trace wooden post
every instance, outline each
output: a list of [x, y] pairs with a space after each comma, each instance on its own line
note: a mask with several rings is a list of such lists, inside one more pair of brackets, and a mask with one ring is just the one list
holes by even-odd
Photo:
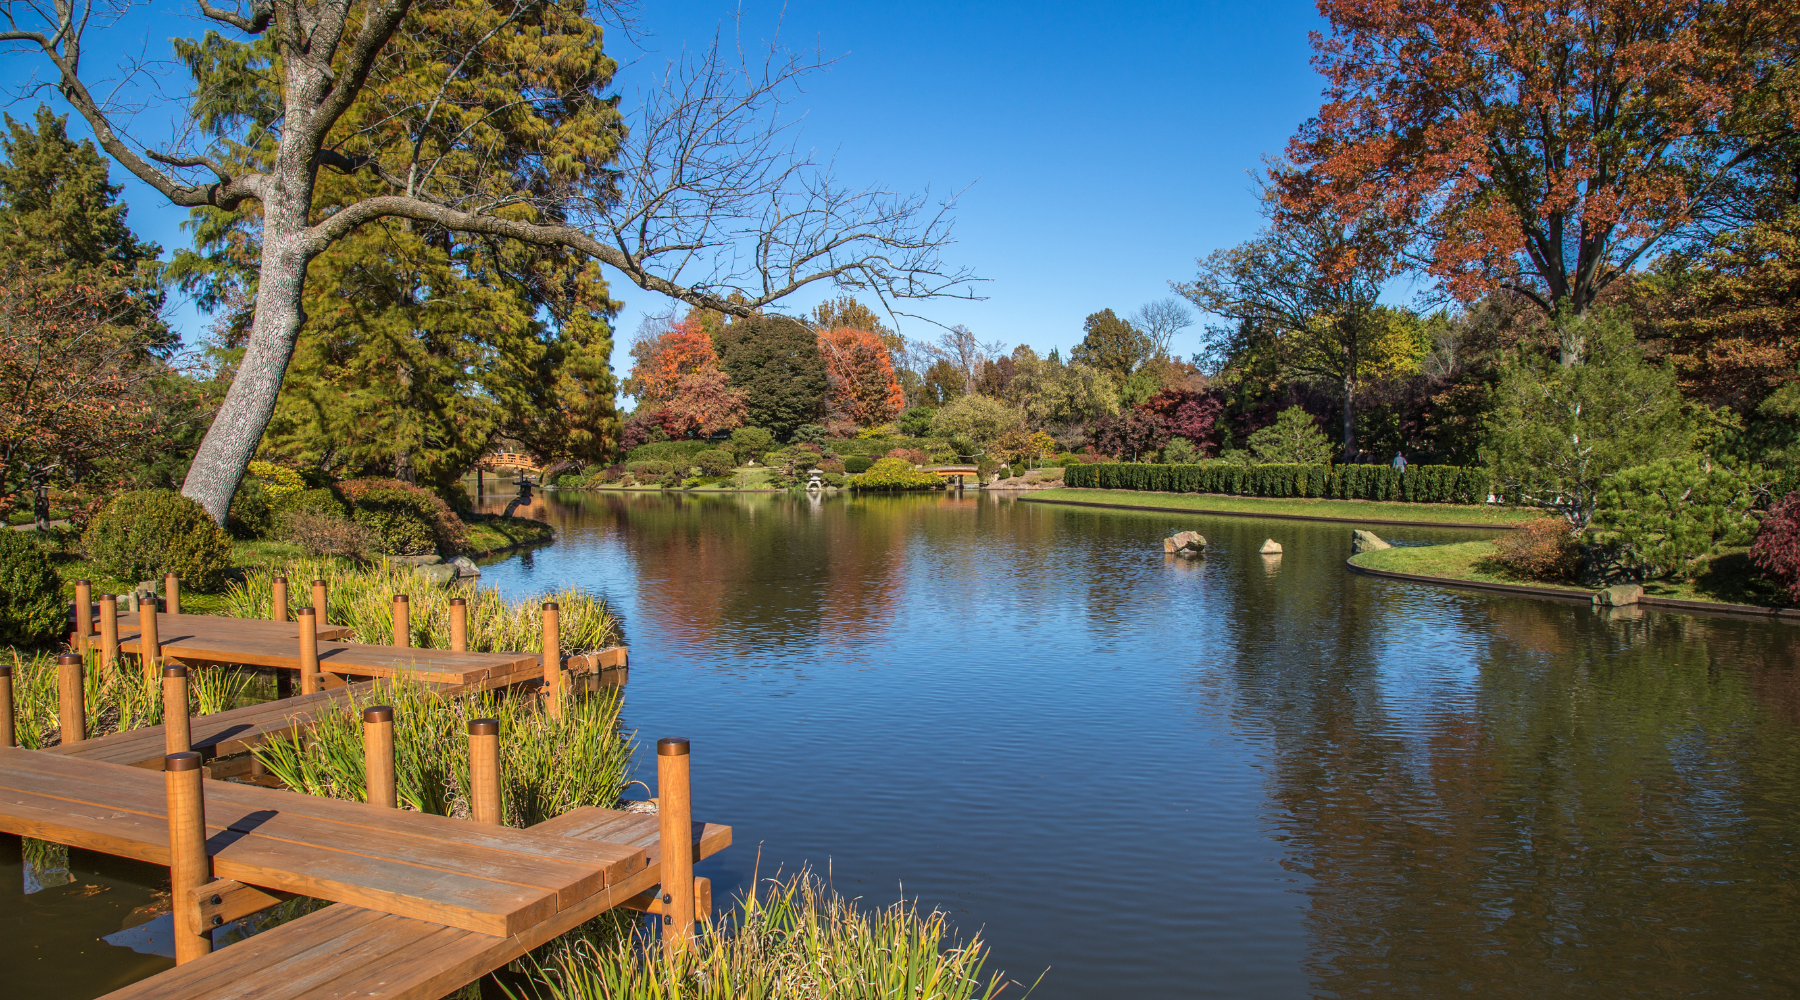
[[312, 581], [312, 603], [317, 625], [323, 626], [329, 623], [327, 595], [327, 584], [325, 580], [320, 579]]
[[167, 665], [162, 670], [162, 687], [166, 754], [175, 754], [191, 750], [191, 730], [188, 706], [188, 686], [187, 667], [179, 665]]
[[543, 677], [543, 687], [546, 709], [552, 718], [561, 718], [561, 701], [564, 694], [561, 673], [561, 658], [559, 616], [559, 604], [553, 601], [544, 601], [542, 607], [542, 641], [541, 646]]
[[93, 615], [91, 585], [90, 581], [86, 579], [76, 580], [74, 597], [76, 648], [78, 652], [87, 652], [91, 645], [90, 638], [92, 634], [91, 621]]
[[691, 943], [693, 936], [695, 893], [693, 882], [692, 815], [690, 789], [690, 744], [686, 738], [663, 738], [657, 742], [659, 835], [662, 899], [664, 903], [663, 934], [665, 956], [672, 957]]
[[58, 679], [59, 723], [61, 731], [61, 742], [66, 745], [82, 741], [85, 737], [85, 710], [84, 697], [83, 658], [77, 654], [63, 654], [58, 657]]
[[458, 652], [467, 652], [467, 601], [462, 598], [453, 598], [450, 602], [449, 608], [450, 650]]
[[10, 747], [16, 745], [16, 739], [13, 692], [13, 667], [9, 664], [0, 664], [0, 747]]
[[210, 953], [212, 949], [211, 930], [201, 924], [199, 907], [192, 905], [192, 891], [212, 880], [211, 860], [207, 852], [205, 818], [202, 784], [204, 774], [201, 755], [192, 751], [166, 755], [164, 760], [169, 838], [171, 893], [173, 902], [174, 940], [177, 964], [184, 964]]
[[172, 615], [180, 615], [180, 590], [178, 578], [174, 573], [166, 573], [164, 580], [164, 592], [166, 612]]
[[288, 619], [288, 585], [285, 576], [276, 576], [273, 581], [270, 620], [285, 623]]
[[395, 595], [393, 599], [393, 646], [401, 648], [410, 647], [409, 600], [408, 595]]
[[144, 677], [148, 681], [156, 676], [155, 672], [160, 662], [160, 644], [158, 636], [157, 603], [153, 594], [140, 601], [139, 609], [140, 629], [139, 641], [140, 651], [140, 662]]
[[372, 706], [363, 711], [363, 728], [367, 802], [393, 809], [397, 807], [394, 749], [393, 710], [392, 706]]
[[117, 610], [117, 599], [115, 595], [101, 595], [98, 602], [101, 662], [103, 675], [109, 677], [117, 667], [119, 648]]
[[502, 825], [502, 811], [498, 755], [498, 719], [476, 719], [468, 722], [470, 774], [471, 816], [475, 822], [491, 825]]
[[301, 608], [298, 613], [299, 669], [302, 695], [315, 694], [321, 686], [318, 664], [318, 648], [317, 629], [315, 625], [316, 613], [314, 608]]

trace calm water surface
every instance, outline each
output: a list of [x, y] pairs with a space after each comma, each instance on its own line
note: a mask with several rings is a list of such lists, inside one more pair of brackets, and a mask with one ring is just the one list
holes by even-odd
[[[604, 593], [623, 612], [633, 653], [625, 716], [645, 745], [666, 734], [693, 738], [696, 814], [734, 825], [737, 846], [701, 866], [719, 889], [743, 888], [756, 871], [809, 864], [873, 904], [914, 896], [987, 937], [997, 966], [1048, 997], [1589, 996], [1795, 995], [1800, 992], [1800, 883], [1795, 880], [1800, 772], [1800, 632], [1789, 626], [1488, 596], [1370, 579], [1347, 573], [1348, 526], [1047, 507], [973, 495], [862, 499], [584, 495], [542, 501], [533, 513], [558, 525], [557, 544], [486, 569], [485, 581], [516, 597], [571, 583]], [[1213, 543], [1203, 564], [1165, 560], [1159, 539], [1191, 526]], [[1396, 542], [1457, 541], [1474, 533], [1394, 529]], [[1267, 537], [1283, 543], [1284, 557], [1257, 554]]]
[[[1041, 506], [974, 495], [863, 499], [585, 495], [542, 501], [528, 512], [557, 524], [558, 543], [486, 568], [484, 581], [517, 597], [568, 584], [600, 591], [622, 611], [633, 653], [625, 719], [641, 738], [640, 775], [654, 780], [653, 738], [692, 737], [696, 814], [735, 826], [736, 846], [700, 866], [727, 893], [763, 874], [807, 864], [874, 905], [915, 897], [993, 945], [992, 964], [1046, 997], [1785, 997], [1800, 994], [1800, 899], [1795, 843], [1800, 824], [1800, 630], [1787, 626], [1506, 598], [1367, 579], [1345, 571], [1349, 527]], [[77, 851], [62, 884], [21, 896], [18, 858], [0, 857], [0, 995], [90, 997], [167, 966], [141, 907], [155, 908], [156, 873]], [[1213, 544], [1204, 563], [1166, 561], [1159, 540], [1175, 528], [1198, 528]], [[1396, 542], [1453, 541], [1475, 533], [1396, 529]], [[1257, 554], [1266, 537], [1283, 543], [1284, 557]]]

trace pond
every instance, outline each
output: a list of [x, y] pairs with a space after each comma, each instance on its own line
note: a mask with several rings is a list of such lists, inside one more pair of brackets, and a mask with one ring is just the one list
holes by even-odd
[[[721, 900], [756, 877], [807, 865], [872, 906], [914, 897], [992, 944], [991, 964], [1043, 997], [1561, 996], [1793, 995], [1799, 988], [1800, 633], [1794, 626], [1549, 602], [1411, 585], [1346, 572], [1350, 526], [1032, 505], [996, 495], [830, 498], [563, 493], [526, 510], [557, 525], [559, 542], [485, 567], [484, 582], [517, 597], [572, 583], [604, 594], [622, 611], [633, 656], [624, 714], [640, 740], [640, 777], [653, 782], [655, 737], [692, 738], [695, 815], [735, 826], [736, 846], [699, 866]], [[21, 896], [20, 859], [0, 856], [0, 995], [87, 998], [166, 967], [154, 922], [157, 871], [78, 852], [47, 888]], [[1203, 562], [1165, 559], [1160, 539], [1179, 528], [1199, 529], [1212, 543]], [[1479, 532], [1388, 528], [1383, 537], [1413, 543], [1469, 539]], [[1266, 537], [1282, 543], [1282, 557], [1257, 554]]]
[[[974, 494], [882, 498], [554, 494], [530, 511], [558, 526], [558, 543], [487, 568], [484, 580], [516, 597], [569, 583], [599, 590], [623, 611], [633, 655], [625, 715], [645, 747], [667, 734], [693, 739], [695, 815], [734, 825], [737, 846], [700, 866], [720, 894], [806, 863], [870, 905], [917, 897], [993, 945], [993, 965], [1046, 997], [1279, 997], [1352, 995], [1620, 997], [1793, 991], [1800, 986], [1796, 834], [1800, 832], [1800, 634], [1788, 625], [1547, 602], [1378, 580], [1346, 572], [1349, 526], [1054, 507]], [[1177, 528], [1199, 529], [1212, 543], [1203, 563], [1165, 559], [1159, 540]], [[1462, 541], [1476, 532], [1388, 529], [1399, 542]], [[1283, 544], [1280, 558], [1257, 553], [1266, 537]]]

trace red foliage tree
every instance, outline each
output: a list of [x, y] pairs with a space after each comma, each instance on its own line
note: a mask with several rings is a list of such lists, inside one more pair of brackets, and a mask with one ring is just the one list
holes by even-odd
[[[1321, 0], [1333, 33], [1314, 37], [1315, 63], [1328, 79], [1327, 101], [1290, 143], [1288, 157], [1299, 168], [1279, 178], [1288, 210], [1378, 215], [1417, 222], [1428, 270], [1468, 299], [1496, 287], [1516, 290], [1549, 311], [1582, 314], [1602, 289], [1625, 274], [1653, 247], [1723, 212], [1733, 175], [1756, 156], [1766, 135], [1790, 132], [1792, 109], [1782, 105], [1783, 65], [1796, 31], [1789, 3], [1741, 0], [1732, 3], [1516, 0], [1506, 3]], [[1581, 351], [1565, 329], [1564, 361]]]
[[674, 399], [684, 378], [702, 372], [720, 370], [712, 338], [697, 315], [691, 315], [671, 324], [661, 334], [639, 340], [630, 351], [636, 361], [624, 386], [624, 392], [637, 398], [639, 407], [660, 408]]
[[1219, 446], [1218, 420], [1226, 410], [1223, 401], [1211, 395], [1181, 390], [1163, 390], [1142, 404], [1140, 409], [1160, 416], [1165, 422], [1170, 436], [1186, 438], [1210, 454], [1216, 454]]
[[1787, 497], [1771, 506], [1762, 520], [1750, 551], [1750, 559], [1764, 574], [1787, 590], [1791, 602], [1800, 606], [1800, 493], [1790, 493]]
[[825, 365], [830, 394], [827, 408], [866, 428], [891, 421], [905, 405], [905, 398], [894, 369], [888, 348], [877, 333], [847, 326], [819, 333], [819, 349]]
[[1115, 415], [1107, 415], [1096, 422], [1094, 435], [1099, 450], [1127, 461], [1137, 461], [1148, 453], [1154, 453], [1162, 449], [1168, 442], [1170, 435], [1168, 422], [1160, 415], [1140, 409], [1132, 408]]
[[748, 391], [730, 388], [728, 377], [722, 370], [714, 367], [683, 376], [677, 385], [673, 397], [659, 415], [664, 427], [674, 436], [708, 437], [744, 425], [747, 411]]

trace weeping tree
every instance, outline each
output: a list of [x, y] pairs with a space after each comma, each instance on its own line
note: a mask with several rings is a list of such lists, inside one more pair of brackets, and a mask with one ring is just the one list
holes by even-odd
[[[822, 64], [772, 46], [759, 57], [712, 47], [672, 62], [626, 116], [612, 90], [613, 63], [600, 54], [601, 25], [581, 0], [251, 0], [226, 9], [198, 0], [198, 15], [236, 42], [265, 41], [268, 60], [207, 77], [187, 95], [188, 126], [162, 138], [134, 132], [130, 89], [102, 84], [82, 53], [90, 32], [119, 29], [131, 8], [122, 0], [0, 0], [6, 21], [0, 42], [47, 60], [54, 85], [114, 160], [176, 205], [234, 212], [254, 203], [258, 220], [255, 302], [234, 381], [191, 466], [182, 490], [223, 524], [231, 498], [270, 421], [302, 325], [308, 265], [334, 243], [381, 219], [403, 219], [441, 231], [566, 250], [614, 269], [639, 287], [722, 313], [746, 317], [817, 281], [897, 299], [968, 294], [969, 273], [944, 265], [940, 251], [949, 241], [949, 205], [875, 188], [843, 186], [799, 147], [781, 108], [799, 79]], [[366, 193], [320, 205], [319, 188], [325, 172], [366, 183]]]

